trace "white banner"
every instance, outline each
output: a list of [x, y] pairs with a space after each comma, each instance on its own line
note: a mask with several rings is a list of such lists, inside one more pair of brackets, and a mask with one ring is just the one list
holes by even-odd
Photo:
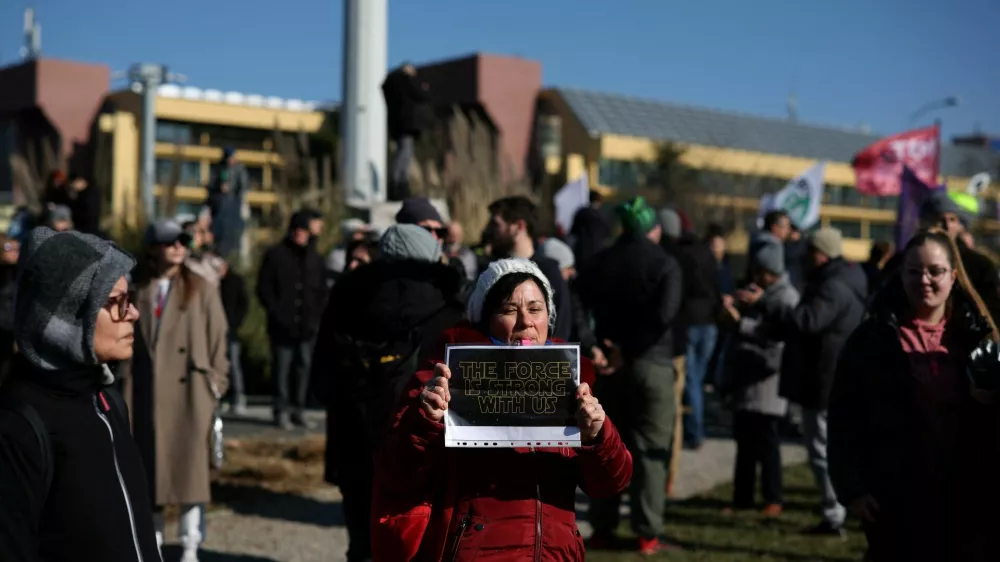
[[575, 180], [569, 182], [554, 194], [555, 218], [557, 225], [561, 227], [566, 236], [570, 233], [576, 212], [580, 209], [589, 205], [589, 176], [585, 173]]
[[760, 217], [773, 210], [783, 210], [788, 213], [791, 221], [798, 229], [805, 231], [818, 224], [820, 217], [820, 210], [823, 200], [824, 186], [823, 182], [825, 167], [825, 162], [821, 161], [788, 183], [783, 189], [772, 195], [765, 195], [761, 200]]

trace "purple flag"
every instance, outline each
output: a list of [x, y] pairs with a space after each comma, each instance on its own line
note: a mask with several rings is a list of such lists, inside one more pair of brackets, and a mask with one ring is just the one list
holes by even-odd
[[904, 167], [900, 179], [900, 192], [898, 204], [897, 221], [895, 231], [895, 242], [897, 248], [903, 248], [919, 229], [920, 223], [920, 210], [924, 202], [937, 191], [946, 189], [945, 186], [930, 187], [914, 174], [909, 167]]

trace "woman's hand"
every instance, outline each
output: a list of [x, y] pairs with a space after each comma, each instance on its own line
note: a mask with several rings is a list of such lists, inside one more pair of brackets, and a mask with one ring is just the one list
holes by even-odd
[[442, 422], [450, 400], [449, 380], [451, 376], [450, 370], [446, 364], [440, 363], [435, 366], [434, 376], [421, 392], [420, 397], [421, 404], [429, 419], [438, 423]]
[[867, 494], [854, 499], [851, 503], [849, 507], [850, 512], [861, 520], [873, 523], [876, 522], [876, 518], [879, 508], [878, 502], [870, 495]]
[[577, 416], [578, 426], [581, 431], [581, 442], [587, 443], [596, 439], [606, 419], [605, 413], [597, 398], [593, 395], [589, 386], [587, 383], [582, 383], [577, 390], [577, 397], [578, 405]]

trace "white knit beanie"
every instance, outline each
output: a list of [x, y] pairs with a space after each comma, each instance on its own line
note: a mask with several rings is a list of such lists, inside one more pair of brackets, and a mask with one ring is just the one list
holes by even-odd
[[490, 263], [486, 270], [480, 275], [473, 291], [469, 298], [466, 313], [467, 320], [473, 324], [478, 324], [482, 319], [483, 311], [482, 309], [487, 295], [500, 279], [507, 275], [517, 273], [526, 273], [536, 278], [541, 284], [547, 295], [547, 307], [550, 327], [554, 326], [556, 315], [554, 303], [554, 292], [547, 278], [533, 261], [521, 258], [511, 258], [498, 260]]

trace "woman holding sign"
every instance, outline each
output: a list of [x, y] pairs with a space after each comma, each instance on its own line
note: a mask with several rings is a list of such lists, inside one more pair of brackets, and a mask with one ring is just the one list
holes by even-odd
[[[589, 386], [594, 377], [592, 365], [582, 359], [580, 365], [581, 384], [576, 388], [575, 420], [580, 434], [581, 447], [465, 448], [445, 448], [444, 421], [452, 397], [449, 385], [453, 372], [441, 362], [432, 369], [418, 373], [396, 411], [392, 426], [377, 453], [373, 506], [373, 560], [474, 560], [480, 557], [498, 560], [576, 561], [584, 558], [584, 543], [575, 523], [576, 487], [593, 497], [613, 496], [624, 491], [632, 475], [632, 458]], [[494, 261], [479, 278], [466, 310], [467, 322], [445, 332], [443, 344], [455, 344], [543, 346], [550, 342], [548, 335], [554, 319], [552, 291], [547, 279], [532, 262], [520, 258]]]

